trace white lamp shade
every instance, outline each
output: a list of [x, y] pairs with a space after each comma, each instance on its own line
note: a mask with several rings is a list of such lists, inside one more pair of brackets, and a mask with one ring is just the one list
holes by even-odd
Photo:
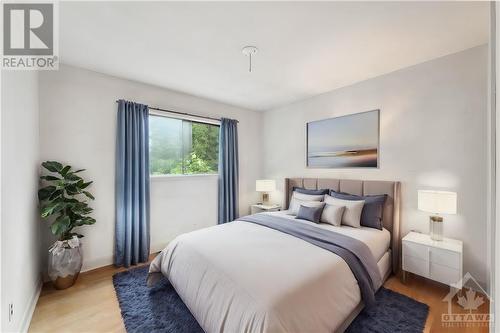
[[453, 192], [442, 191], [424, 190], [418, 190], [418, 209], [422, 211], [438, 214], [456, 214], [457, 210], [457, 193]]
[[256, 191], [261, 192], [268, 192], [275, 191], [276, 189], [276, 184], [275, 180], [257, 180], [256, 183]]

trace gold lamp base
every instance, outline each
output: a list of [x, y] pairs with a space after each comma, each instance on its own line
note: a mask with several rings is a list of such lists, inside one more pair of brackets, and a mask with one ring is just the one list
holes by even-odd
[[57, 278], [53, 283], [55, 289], [59, 290], [63, 290], [68, 288], [74, 285], [78, 277], [79, 273], [79, 272], [74, 275], [69, 275], [65, 277], [57, 277]]
[[269, 201], [269, 194], [264, 192], [263, 194], [262, 192], [262, 198], [263, 204], [267, 204]]

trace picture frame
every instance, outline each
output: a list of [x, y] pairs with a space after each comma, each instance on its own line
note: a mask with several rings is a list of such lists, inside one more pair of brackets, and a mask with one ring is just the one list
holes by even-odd
[[306, 152], [305, 156], [307, 168], [337, 169], [338, 168], [379, 168], [380, 138], [380, 110], [377, 109], [368, 111], [324, 119], [312, 121], [306, 123]]

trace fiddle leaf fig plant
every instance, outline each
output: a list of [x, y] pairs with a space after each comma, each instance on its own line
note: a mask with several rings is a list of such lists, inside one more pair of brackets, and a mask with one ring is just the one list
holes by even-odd
[[82, 237], [84, 236], [75, 232], [72, 229], [85, 225], [92, 225], [97, 221], [88, 215], [94, 210], [88, 204], [88, 200], [94, 200], [93, 195], [86, 190], [92, 181], [87, 182], [77, 174], [86, 170], [84, 169], [73, 171], [71, 166], [62, 164], [55, 161], [47, 161], [42, 163], [42, 167], [50, 173], [40, 177], [47, 185], [39, 189], [38, 196], [40, 203], [40, 216], [44, 219], [54, 216], [55, 218], [50, 227], [53, 234], [57, 236], [60, 241], [68, 240], [75, 236]]

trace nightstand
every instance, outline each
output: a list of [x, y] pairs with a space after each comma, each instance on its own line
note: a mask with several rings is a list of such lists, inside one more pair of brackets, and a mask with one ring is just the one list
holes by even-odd
[[281, 206], [279, 205], [271, 205], [257, 204], [253, 204], [255, 205], [251, 205], [251, 214], [254, 214], [262, 212], [268, 212], [279, 211], [281, 210]]
[[411, 232], [402, 239], [402, 253], [403, 281], [406, 281], [406, 272], [410, 272], [451, 286], [460, 282], [463, 274], [462, 269], [462, 262], [463, 246], [462, 241], [446, 238], [441, 241], [435, 241], [431, 239], [429, 235], [415, 232]]

